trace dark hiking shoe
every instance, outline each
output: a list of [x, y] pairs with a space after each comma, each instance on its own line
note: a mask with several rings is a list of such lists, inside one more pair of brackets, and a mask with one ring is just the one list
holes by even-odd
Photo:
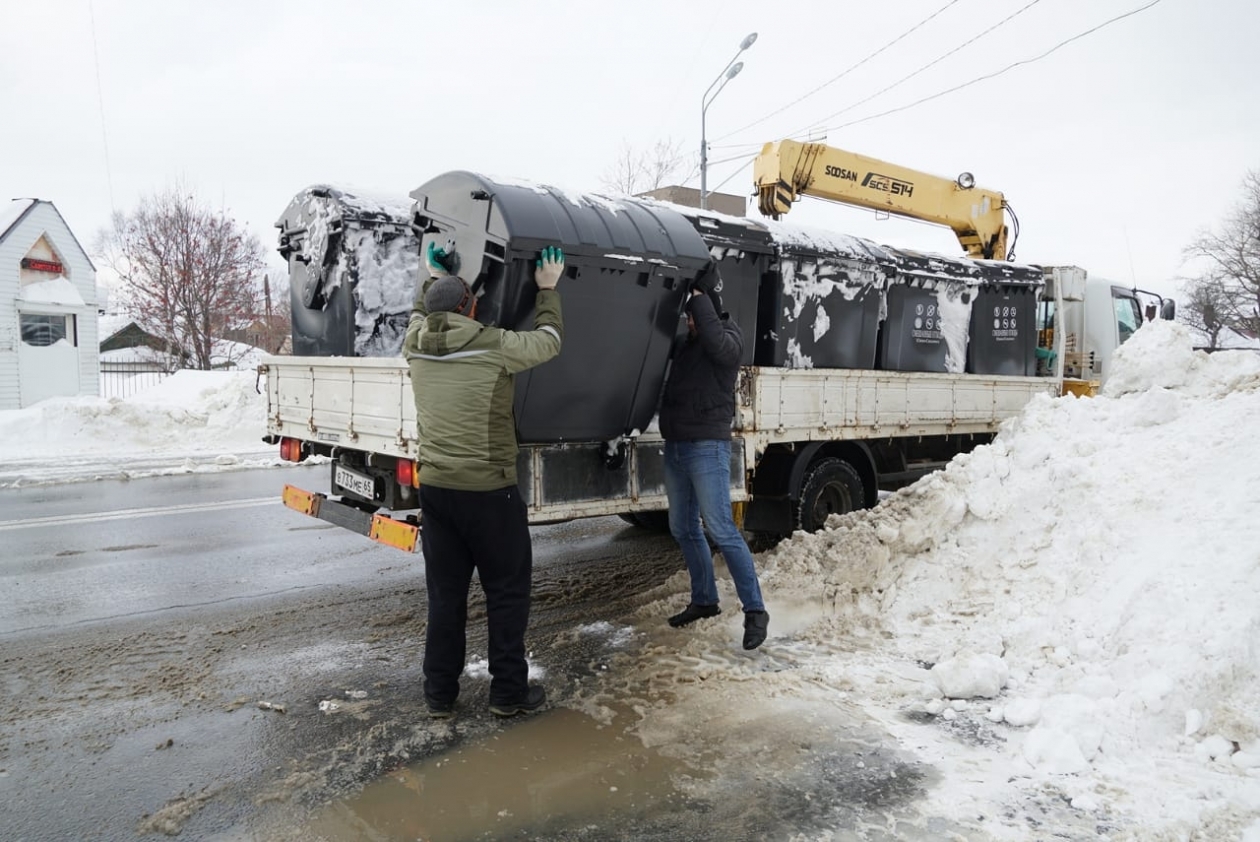
[[510, 717], [518, 714], [533, 712], [542, 708], [546, 701], [546, 691], [541, 685], [531, 685], [524, 696], [516, 701], [510, 702], [490, 702], [489, 709], [492, 714], [502, 717]]
[[689, 603], [683, 611], [668, 618], [669, 626], [677, 628], [685, 626], [699, 619], [720, 615], [722, 609], [717, 605], [698, 605]]
[[753, 650], [760, 646], [765, 640], [767, 636], [769, 614], [764, 610], [745, 611], [743, 646], [744, 650]]
[[425, 698], [428, 716], [433, 719], [447, 719], [453, 717], [455, 704], [454, 700], [447, 702], [440, 702], [427, 697]]

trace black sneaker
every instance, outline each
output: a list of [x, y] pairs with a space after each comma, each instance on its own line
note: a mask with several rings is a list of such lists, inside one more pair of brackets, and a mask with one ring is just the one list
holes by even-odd
[[523, 713], [533, 712], [542, 708], [546, 701], [546, 691], [541, 685], [531, 685], [522, 699], [514, 702], [490, 702], [489, 709], [492, 714], [502, 717], [508, 717]]
[[745, 612], [743, 646], [744, 650], [753, 650], [760, 646], [765, 640], [767, 635], [769, 616], [765, 610], [754, 610]]
[[676, 628], [685, 626], [699, 619], [720, 615], [722, 609], [717, 605], [697, 605], [690, 602], [683, 611], [668, 618], [669, 625]]
[[453, 717], [455, 704], [454, 700], [447, 702], [436, 701], [426, 696], [426, 704], [429, 717], [433, 719], [446, 719]]

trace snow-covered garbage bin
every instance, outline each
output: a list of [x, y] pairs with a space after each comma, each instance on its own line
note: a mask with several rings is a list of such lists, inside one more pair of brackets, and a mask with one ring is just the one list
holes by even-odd
[[979, 271], [975, 261], [893, 248], [896, 258], [896, 271], [887, 288], [887, 307], [879, 338], [877, 367], [886, 370], [922, 372], [962, 373], [965, 369], [972, 307]]
[[895, 271], [892, 252], [868, 240], [847, 235], [776, 223], [767, 223], [774, 241], [776, 257], [771, 277], [762, 284], [756, 364], [792, 368], [828, 368], [873, 369], [886, 286]]
[[297, 355], [390, 357], [399, 355], [414, 297], [419, 261], [418, 240], [411, 227], [411, 201], [407, 197], [373, 196], [356, 190], [316, 184], [296, 194], [278, 221], [280, 252], [289, 267], [293, 354]]

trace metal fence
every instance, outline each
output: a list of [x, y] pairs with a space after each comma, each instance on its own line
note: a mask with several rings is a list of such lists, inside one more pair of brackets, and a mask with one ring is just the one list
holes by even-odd
[[100, 366], [100, 393], [103, 398], [127, 398], [159, 383], [170, 374], [159, 366], [151, 362], [129, 361], [101, 361]]

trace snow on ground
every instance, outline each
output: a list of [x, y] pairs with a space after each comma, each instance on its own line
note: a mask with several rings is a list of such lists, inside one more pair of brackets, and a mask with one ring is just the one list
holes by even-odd
[[[632, 630], [610, 625], [605, 631], [613, 651], [599, 687], [571, 703], [606, 719], [632, 710], [640, 740], [686, 759], [719, 758], [724, 778], [776, 784], [808, 814], [832, 786], [859, 793], [868, 825], [892, 791], [908, 792], [914, 807], [856, 838], [967, 839], [1260, 840], [1260, 470], [1254, 429], [1260, 414], [1260, 355], [1248, 352], [1197, 353], [1180, 325], [1159, 321], [1144, 326], [1117, 354], [1114, 373], [1099, 398], [1039, 398], [994, 441], [866, 512], [834, 519], [822, 533], [797, 536], [757, 558], [772, 620], [770, 638], [756, 653], [739, 650], [739, 605], [728, 578], [721, 578], [726, 613], [684, 630], [668, 630], [662, 619], [687, 600], [686, 574], [673, 577], [641, 611]], [[24, 410], [0, 412], [0, 484], [15, 462], [30, 466], [107, 457], [114, 466], [159, 455], [178, 462], [166, 472], [275, 464], [274, 449], [261, 443], [265, 405], [250, 373], [183, 372], [131, 400], [53, 399]], [[688, 784], [700, 794], [715, 783], [699, 775]]]
[[[729, 579], [722, 579], [725, 614], [681, 634], [656, 632], [661, 618], [685, 603], [686, 577], [681, 572], [641, 614], [651, 642], [648, 657], [590, 703], [595, 714], [622, 694], [640, 714], [639, 735], [677, 753], [698, 757], [720, 745], [724, 770], [760, 762], [756, 752], [740, 753], [740, 745], [776, 746], [802, 739], [785, 723], [808, 720], [809, 751], [798, 750], [794, 763], [822, 765], [830, 730], [860, 714], [898, 748], [931, 765], [919, 814], [892, 837], [969, 839], [1090, 838], [1149, 840], [1260, 840], [1260, 462], [1254, 435], [1260, 412], [1260, 356], [1246, 352], [1203, 354], [1180, 325], [1158, 321], [1142, 328], [1117, 356], [1115, 372], [1100, 398], [1038, 398], [993, 441], [866, 512], [835, 519], [820, 534], [795, 536], [757, 559], [771, 620], [771, 638], [755, 657], [738, 651], [739, 605]], [[881, 755], [848, 749], [852, 766]], [[887, 776], [904, 780], [914, 767], [893, 765]]]
[[84, 480], [232, 470], [279, 465], [278, 447], [261, 442], [265, 431], [266, 397], [256, 391], [257, 375], [252, 371], [180, 371], [128, 398], [69, 397], [47, 399], [24, 409], [0, 411], [0, 487], [36, 484], [42, 482]]

